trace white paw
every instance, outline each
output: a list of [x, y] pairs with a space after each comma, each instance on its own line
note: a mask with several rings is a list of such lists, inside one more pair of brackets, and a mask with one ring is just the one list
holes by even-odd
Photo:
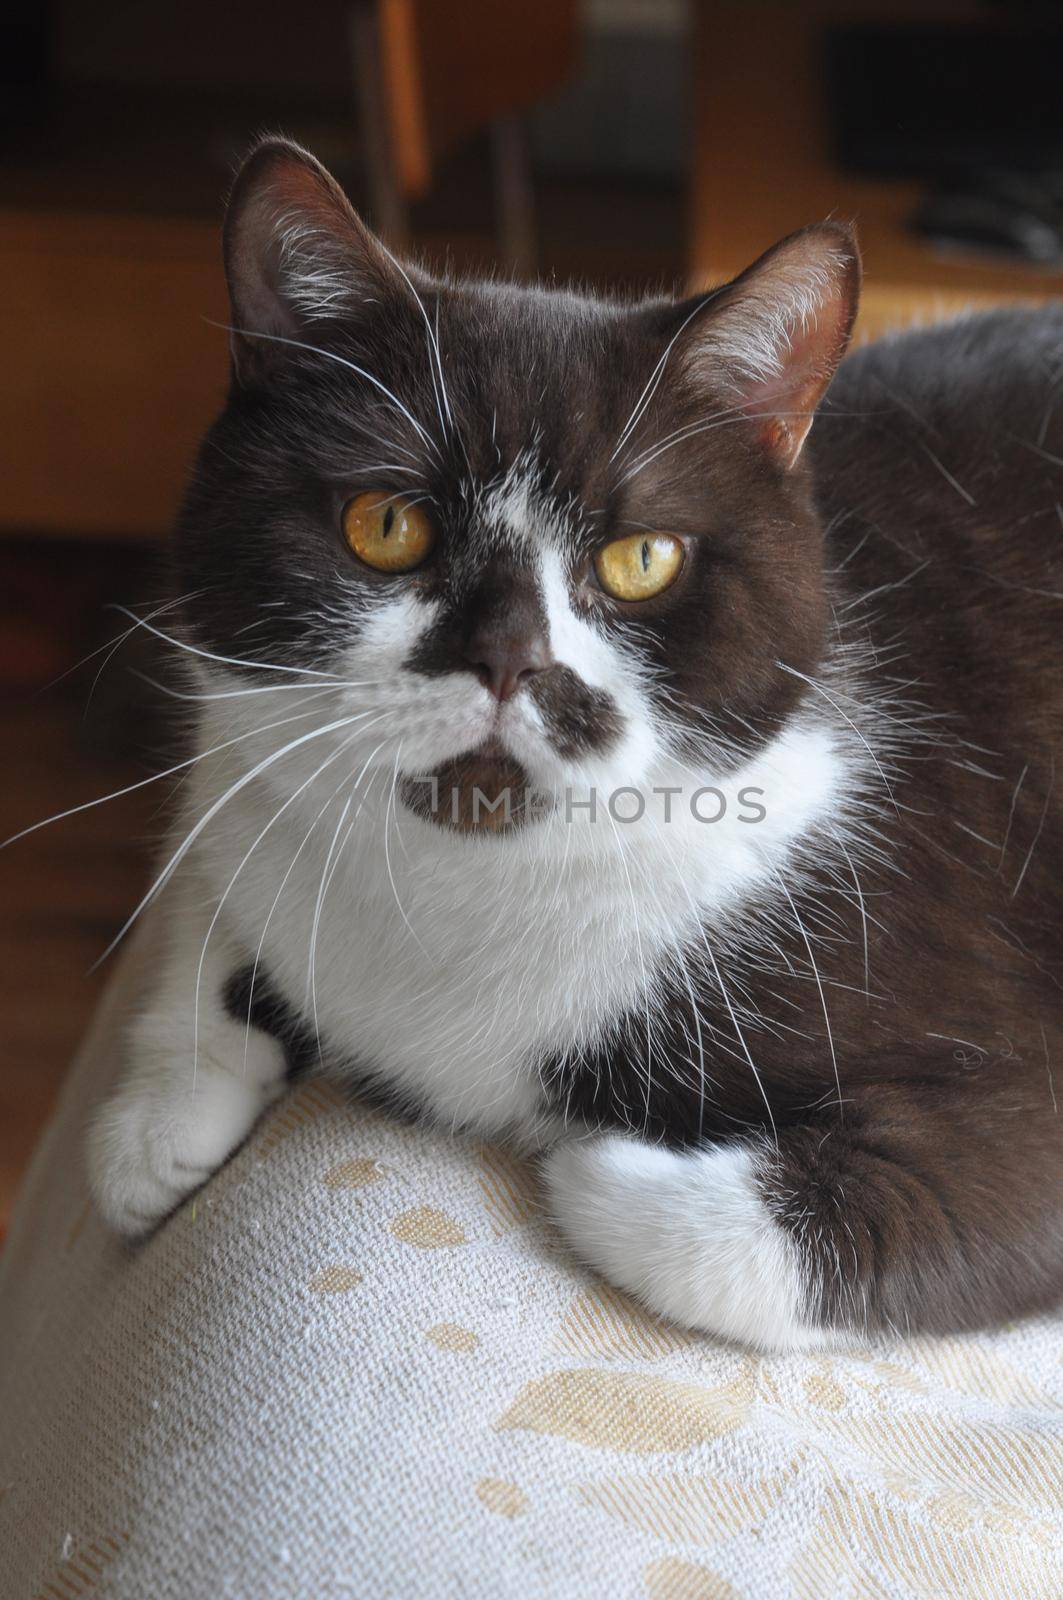
[[544, 1179], [551, 1211], [576, 1253], [607, 1279], [636, 1296], [652, 1310], [679, 1323], [764, 1350], [783, 1351], [815, 1347], [830, 1342], [824, 1330], [814, 1327], [807, 1312], [811, 1292], [796, 1243], [769, 1210], [756, 1177], [761, 1154], [743, 1142], [679, 1153], [621, 1135], [598, 1135], [557, 1145], [544, 1162]]
[[223, 1070], [200, 1060], [193, 1090], [190, 1063], [162, 1072], [155, 1070], [135, 1072], [99, 1111], [90, 1130], [88, 1145], [89, 1180], [99, 1211], [113, 1229], [130, 1237], [145, 1234], [194, 1190], [201, 1186], [245, 1138], [261, 1114], [283, 1088], [283, 1079], [276, 1071], [265, 1074]]

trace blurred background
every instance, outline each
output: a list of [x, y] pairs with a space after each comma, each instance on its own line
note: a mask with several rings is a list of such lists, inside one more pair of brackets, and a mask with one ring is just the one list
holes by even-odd
[[[391, 243], [452, 267], [603, 286], [687, 290], [732, 276], [784, 233], [832, 212], [859, 223], [868, 273], [859, 339], [978, 305], [1054, 297], [1063, 287], [1063, 4], [1000, 0], [790, 0], [304, 0], [297, 13], [244, 0], [57, 0], [6, 7], [0, 22], [0, 725], [6, 778], [0, 788], [0, 838], [142, 779], [171, 760], [175, 731], [140, 674], [151, 670], [141, 635], [109, 648], [127, 626], [115, 603], [142, 613], [158, 597], [169, 528], [197, 438], [224, 396], [228, 365], [218, 227], [234, 165], [257, 132], [286, 131], [316, 151]], [[88, 971], [136, 901], [165, 818], [165, 785], [148, 786], [34, 833], [0, 853], [0, 1228], [34, 1138], [106, 973]]]

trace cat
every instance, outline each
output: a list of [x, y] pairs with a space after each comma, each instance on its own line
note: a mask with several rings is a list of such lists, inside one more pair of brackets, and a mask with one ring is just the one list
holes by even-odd
[[151, 995], [130, 1025], [125, 1074], [90, 1131], [90, 1177], [102, 1216], [129, 1236], [147, 1232], [224, 1161], [295, 1072], [324, 1070], [410, 1113], [537, 1153], [547, 1206], [577, 1256], [663, 1317], [765, 1351], [815, 1350], [887, 1332], [952, 1333], [1051, 1307], [1063, 1293], [1063, 1129], [1052, 1070], [1063, 1057], [1063, 308], [999, 311], [893, 337], [846, 355], [861, 283], [854, 231], [831, 220], [789, 236], [728, 285], [690, 299], [626, 303], [565, 290], [440, 279], [389, 254], [311, 154], [273, 138], [255, 147], [236, 179], [223, 230], [232, 315], [232, 390], [203, 444], [178, 522], [174, 609], [144, 622], [179, 653], [195, 740], [161, 884], [166, 946]]

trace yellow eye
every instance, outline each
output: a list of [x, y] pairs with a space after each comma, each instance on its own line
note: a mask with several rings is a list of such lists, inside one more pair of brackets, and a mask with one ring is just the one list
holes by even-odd
[[342, 520], [343, 533], [349, 547], [361, 560], [374, 569], [388, 573], [402, 573], [414, 569], [426, 560], [435, 545], [435, 530], [431, 519], [418, 507], [401, 496], [377, 492], [367, 492], [357, 496], [345, 505]]
[[678, 575], [683, 559], [683, 546], [677, 538], [664, 533], [648, 534], [640, 533], [611, 541], [595, 557], [595, 569], [602, 587], [614, 598], [631, 601], [645, 600], [657, 595], [670, 586]]

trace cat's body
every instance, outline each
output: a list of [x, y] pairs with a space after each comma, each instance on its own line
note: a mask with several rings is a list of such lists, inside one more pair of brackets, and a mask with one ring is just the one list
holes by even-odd
[[[96, 1193], [118, 1226], [147, 1227], [223, 1159], [282, 1083], [289, 1063], [341, 1073], [446, 1124], [549, 1148], [544, 1179], [556, 1216], [579, 1253], [669, 1316], [768, 1348], [801, 1347], [872, 1329], [969, 1327], [1049, 1304], [1063, 1295], [1063, 1138], [1052, 1068], [1063, 1059], [1063, 774], [1063, 668], [1063, 398], [1063, 312], [1008, 313], [907, 336], [847, 358], [801, 456], [811, 411], [842, 352], [856, 301], [851, 242], [831, 228], [792, 240], [708, 306], [624, 308], [532, 291], [414, 286], [352, 223], [318, 171], [280, 146], [253, 157], [228, 225], [239, 382], [208, 442], [183, 516], [181, 557], [198, 744], [175, 835], [168, 954], [152, 1004], [132, 1029], [133, 1066], [94, 1138]], [[373, 488], [429, 498], [438, 545], [414, 575], [368, 572], [330, 533], [348, 497]], [[451, 793], [530, 782], [546, 799], [523, 825], [469, 830], [423, 814], [411, 789], [434, 773], [442, 813]], [[594, 587], [596, 554], [634, 529], [668, 530], [642, 564], [683, 551], [678, 577], [639, 601]]]

